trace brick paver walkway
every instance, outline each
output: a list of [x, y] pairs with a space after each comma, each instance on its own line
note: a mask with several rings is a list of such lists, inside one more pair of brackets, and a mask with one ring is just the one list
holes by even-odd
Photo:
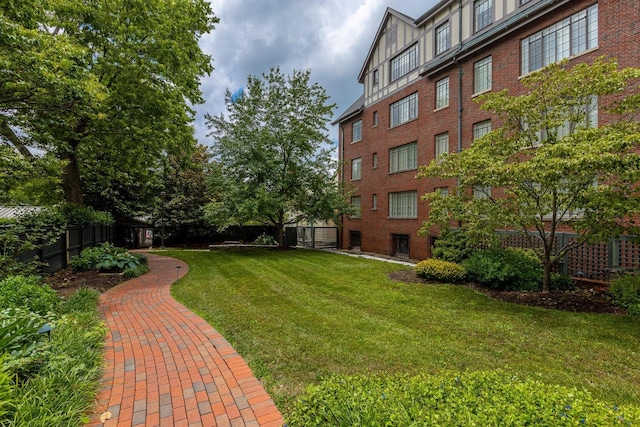
[[[282, 426], [282, 416], [246, 363], [223, 337], [200, 317], [191, 312], [172, 298], [169, 289], [172, 283], [187, 273], [188, 267], [184, 262], [171, 258], [148, 254], [150, 272], [113, 288], [101, 296], [100, 309], [109, 329], [105, 350], [106, 366], [95, 415], [89, 426], [187, 426], [191, 427], [236, 426]], [[108, 410], [112, 417], [103, 423], [98, 418]]]

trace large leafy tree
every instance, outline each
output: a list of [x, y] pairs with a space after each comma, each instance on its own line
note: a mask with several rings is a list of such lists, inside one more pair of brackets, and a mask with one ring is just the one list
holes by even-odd
[[336, 210], [344, 204], [335, 179], [336, 165], [332, 159], [326, 126], [336, 105], [330, 103], [325, 90], [316, 83], [310, 83], [310, 71], [294, 71], [289, 77], [276, 68], [260, 77], [250, 76], [243, 94], [234, 98], [228, 90], [226, 96], [227, 114], [216, 116], [206, 115], [213, 142], [212, 148], [214, 157], [211, 179], [215, 196], [208, 208], [211, 219], [221, 228], [234, 224], [243, 224], [254, 222], [275, 226], [279, 231], [279, 243], [283, 244], [283, 232], [285, 225], [306, 220], [332, 219], [336, 217]]
[[[445, 227], [452, 223], [462, 224], [471, 234], [486, 235], [500, 228], [518, 230], [528, 239], [544, 266], [543, 291], [549, 291], [552, 265], [573, 249], [587, 242], [597, 242], [633, 230], [640, 210], [640, 189], [637, 184], [640, 177], [640, 137], [638, 81], [640, 70], [634, 68], [620, 69], [615, 61], [600, 59], [590, 65], [582, 63], [571, 67], [567, 62], [552, 65], [522, 80], [525, 91], [523, 95], [512, 95], [506, 90], [481, 96], [482, 109], [494, 112], [502, 123], [502, 127], [473, 142], [470, 148], [435, 161], [420, 170], [419, 176], [458, 180], [457, 188], [448, 195], [437, 192], [425, 195], [430, 207], [429, 220], [424, 226], [423, 231], [433, 226]], [[580, 237], [563, 246], [557, 244], [556, 233], [564, 227], [574, 230]], [[473, 197], [472, 188], [485, 193], [483, 197]]]
[[160, 200], [154, 213], [153, 218], [156, 230], [164, 229], [165, 237], [172, 237], [175, 242], [188, 242], [190, 238], [207, 235], [210, 227], [205, 217], [205, 206], [209, 200], [207, 196], [207, 177], [210, 155], [205, 146], [199, 144], [193, 152], [181, 153], [168, 156], [164, 171], [164, 200]]
[[[0, 60], [3, 66], [0, 75], [0, 128], [3, 141], [9, 141], [23, 153], [27, 144], [55, 154], [64, 164], [62, 183], [66, 201], [83, 205], [86, 197], [92, 202], [100, 201], [121, 216], [130, 214], [140, 206], [126, 206], [126, 200], [150, 200], [159, 186], [162, 157], [168, 153], [195, 147], [191, 123], [194, 113], [189, 105], [202, 102], [198, 79], [212, 70], [211, 58], [203, 53], [198, 44], [201, 35], [211, 31], [217, 20], [206, 0], [115, 0], [107, 2], [94, 0], [26, 0], [22, 2], [10, 2], [1, 8], [4, 32], [0, 35]], [[120, 189], [137, 188], [135, 198], [124, 199], [130, 196]]]

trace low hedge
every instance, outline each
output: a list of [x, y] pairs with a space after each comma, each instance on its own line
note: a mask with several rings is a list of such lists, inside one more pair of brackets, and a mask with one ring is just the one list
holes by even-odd
[[288, 426], [400, 426], [418, 425], [441, 426], [565, 426], [583, 425], [588, 426], [637, 425], [640, 421], [640, 407], [634, 406], [618, 407], [596, 400], [588, 392], [556, 385], [550, 385], [532, 380], [522, 380], [504, 373], [492, 371], [458, 374], [406, 376], [343, 376], [333, 375], [318, 385], [309, 386], [304, 396], [296, 402], [287, 422]]
[[459, 283], [464, 281], [467, 273], [465, 268], [462, 265], [451, 262], [435, 259], [428, 259], [418, 263], [415, 267], [416, 275], [425, 279], [443, 282]]

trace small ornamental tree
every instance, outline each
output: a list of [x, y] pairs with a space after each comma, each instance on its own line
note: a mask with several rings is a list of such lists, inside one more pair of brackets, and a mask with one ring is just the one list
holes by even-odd
[[[601, 242], [611, 237], [635, 231], [635, 221], [640, 210], [640, 157], [639, 153], [640, 135], [638, 82], [640, 70], [635, 68], [620, 69], [615, 61], [599, 59], [590, 65], [583, 63], [572, 66], [565, 62], [554, 64], [521, 80], [527, 93], [513, 96], [506, 90], [478, 97], [483, 109], [496, 114], [502, 127], [473, 142], [470, 148], [447, 156], [421, 168], [419, 176], [458, 180], [457, 188], [446, 195], [436, 192], [424, 196], [430, 207], [429, 221], [423, 225], [423, 232], [434, 226], [446, 226], [456, 221], [473, 235], [487, 235], [501, 228], [521, 231], [534, 249], [544, 268], [543, 292], [549, 292], [552, 265], [573, 249], [587, 242]], [[563, 246], [556, 246], [556, 234], [561, 227], [569, 227], [580, 236]], [[494, 189], [483, 197], [474, 198], [472, 189], [483, 189], [487, 186]]]
[[226, 95], [227, 115], [206, 116], [212, 139], [213, 162], [210, 179], [212, 200], [206, 208], [210, 218], [221, 230], [230, 225], [257, 223], [275, 226], [279, 232], [279, 245], [283, 245], [284, 226], [306, 220], [334, 220], [347, 205], [335, 178], [337, 168], [332, 156], [326, 126], [336, 104], [329, 104], [329, 97], [321, 86], [310, 83], [310, 71], [295, 71], [287, 77], [277, 68], [273, 68], [261, 77], [250, 76], [243, 94], [235, 98], [228, 90]]

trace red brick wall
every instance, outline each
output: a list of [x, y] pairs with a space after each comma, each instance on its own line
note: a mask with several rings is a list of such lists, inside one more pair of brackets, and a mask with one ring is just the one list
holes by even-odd
[[[405, 234], [410, 236], [410, 256], [416, 260], [430, 257], [429, 238], [418, 236], [418, 231], [429, 215], [425, 202], [418, 201], [418, 219], [388, 219], [388, 192], [417, 190], [419, 196], [442, 186], [453, 186], [454, 182], [443, 183], [435, 179], [416, 179], [417, 170], [389, 174], [389, 148], [416, 141], [418, 145], [418, 165], [426, 165], [434, 159], [434, 135], [449, 131], [450, 152], [456, 151], [458, 142], [458, 67], [454, 65], [431, 77], [422, 79], [387, 98], [366, 108], [361, 116], [363, 122], [362, 141], [351, 145], [351, 125], [356, 119], [341, 124], [345, 135], [344, 160], [362, 157], [362, 179], [352, 183], [357, 190], [355, 194], [361, 196], [362, 219], [345, 219], [343, 231], [343, 248], [349, 245], [349, 231], [361, 231], [361, 250], [385, 254], [392, 254], [392, 234]], [[492, 118], [492, 128], [498, 128], [500, 123], [473, 101], [473, 67], [475, 62], [488, 56], [492, 56], [492, 91], [508, 88], [511, 93], [522, 93], [520, 82], [520, 40], [595, 3], [591, 0], [586, 1], [574, 0], [512, 35], [461, 61], [462, 73], [462, 143], [465, 148], [472, 143], [472, 124]], [[601, 56], [618, 58], [622, 67], [640, 66], [640, 0], [600, 0], [599, 5], [599, 48], [576, 57], [573, 61], [590, 62]], [[418, 93], [418, 117], [414, 121], [389, 129], [389, 105], [414, 92]], [[435, 82], [449, 75], [449, 107], [435, 111]], [[371, 210], [372, 194], [377, 194], [378, 206], [376, 211]], [[373, 152], [378, 153], [378, 166], [375, 170], [372, 164]], [[350, 163], [344, 167], [347, 183], [351, 176]], [[373, 127], [373, 111], [378, 111], [378, 127]], [[600, 123], [606, 122], [606, 116], [600, 114]]]

